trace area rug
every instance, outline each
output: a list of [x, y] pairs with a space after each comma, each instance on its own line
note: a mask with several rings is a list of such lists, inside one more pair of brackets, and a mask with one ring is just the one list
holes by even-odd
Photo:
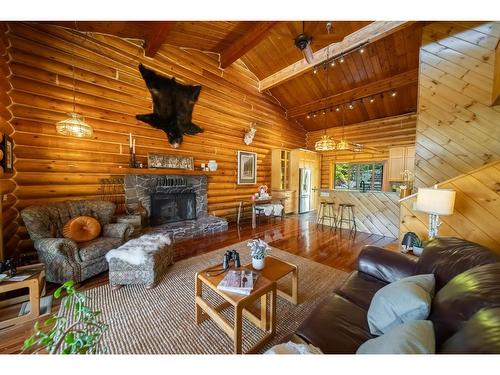
[[[232, 340], [209, 318], [199, 325], [195, 323], [194, 284], [195, 272], [220, 263], [225, 249], [236, 249], [240, 254], [242, 264], [250, 263], [249, 250], [245, 241], [224, 248], [178, 262], [170, 267], [162, 281], [153, 289], [148, 290], [143, 286], [125, 286], [118, 290], [113, 291], [106, 285], [86, 291], [91, 307], [102, 311], [102, 320], [110, 325], [102, 341], [106, 352], [112, 354], [228, 354], [232, 352]], [[280, 342], [294, 331], [318, 303], [343, 282], [348, 275], [344, 272], [275, 248], [271, 248], [270, 254], [297, 265], [299, 270], [299, 305], [295, 305], [277, 296], [277, 323], [275, 337], [261, 350], [263, 351]], [[260, 339], [262, 332], [245, 320], [243, 326], [243, 347], [244, 351]], [[220, 297], [214, 293], [208, 294], [205, 288], [203, 292], [214, 303], [220, 302]], [[58, 314], [70, 318], [68, 311], [62, 306]], [[291, 283], [289, 275], [278, 284], [287, 286]], [[232, 321], [231, 308], [224, 311], [227, 318]]]

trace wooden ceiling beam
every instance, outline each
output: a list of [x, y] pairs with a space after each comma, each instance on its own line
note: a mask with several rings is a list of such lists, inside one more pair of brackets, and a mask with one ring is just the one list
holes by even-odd
[[319, 50], [314, 53], [314, 61], [309, 65], [306, 60], [302, 59], [263, 79], [259, 83], [259, 90], [262, 92], [299, 76], [314, 68], [313, 67], [326, 61], [327, 57], [331, 58], [342, 53], [353, 49], [362, 44], [371, 43], [383, 38], [412, 25], [417, 21], [375, 21], [351, 34], [347, 35], [342, 41], [333, 43]]
[[221, 63], [221, 68], [225, 69], [257, 45], [277, 22], [278, 21], [262, 21], [257, 23], [253, 26], [243, 35], [222, 51], [220, 59]]
[[379, 94], [388, 90], [395, 89], [406, 86], [417, 84], [418, 80], [418, 68], [416, 68], [397, 75], [373, 82], [366, 85], [349, 90], [298, 106], [289, 109], [287, 112], [288, 117], [292, 118], [297, 117], [326, 108], [332, 107], [338, 105], [348, 102], [361, 99], [370, 96]]
[[155, 55], [175, 27], [177, 22], [175, 21], [159, 21], [155, 22], [148, 37], [144, 42], [144, 48], [146, 57], [154, 58]]

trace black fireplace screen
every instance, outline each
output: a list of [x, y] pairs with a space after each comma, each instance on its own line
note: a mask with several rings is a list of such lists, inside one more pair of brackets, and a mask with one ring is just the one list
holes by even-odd
[[151, 195], [151, 225], [158, 225], [180, 221], [196, 219], [196, 193], [156, 193]]

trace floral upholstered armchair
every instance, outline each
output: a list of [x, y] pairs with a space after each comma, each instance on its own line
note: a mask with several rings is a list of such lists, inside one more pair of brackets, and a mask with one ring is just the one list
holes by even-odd
[[[105, 258], [106, 253], [110, 250], [118, 247], [126, 241], [134, 229], [131, 225], [123, 223], [110, 223], [116, 208], [115, 203], [104, 201], [67, 201], [52, 203], [41, 206], [32, 206], [22, 210], [21, 215], [41, 261], [46, 264], [46, 277], [47, 281], [60, 284], [68, 280], [72, 280], [78, 283], [102, 272], [108, 270], [108, 263]], [[78, 216], [92, 216], [100, 222], [102, 230], [100, 236], [90, 241], [77, 243], [70, 239], [63, 237], [63, 227], [71, 219]]]

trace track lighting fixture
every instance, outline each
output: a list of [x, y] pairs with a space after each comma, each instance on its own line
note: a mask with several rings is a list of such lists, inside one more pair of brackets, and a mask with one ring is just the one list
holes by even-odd
[[365, 50], [363, 49], [365, 48], [362, 48], [358, 51], [362, 54], [363, 54]]
[[336, 111], [339, 112], [340, 111], [340, 107], [336, 107]]
[[339, 60], [340, 63], [343, 63], [344, 62], [344, 58], [343, 55], [342, 55]]
[[335, 60], [332, 60], [330, 64], [332, 68], [333, 67], [336, 65]]
[[370, 103], [374, 103], [375, 101], [375, 100], [372, 96], [369, 101]]
[[354, 106], [351, 102], [348, 106], [348, 107], [351, 111], [354, 107]]
[[314, 67], [313, 72], [315, 74], [319, 73], [318, 72], [318, 68], [316, 67]]
[[306, 118], [309, 119], [311, 118], [311, 115], [309, 114], [308, 113]]
[[391, 97], [396, 97], [397, 94], [396, 91], [392, 91], [391, 93]]

